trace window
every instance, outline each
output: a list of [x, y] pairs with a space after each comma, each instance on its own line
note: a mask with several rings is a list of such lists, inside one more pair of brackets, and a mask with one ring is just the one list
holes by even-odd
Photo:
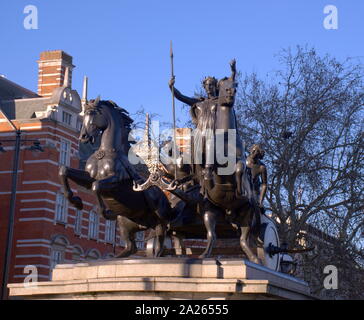
[[63, 165], [69, 165], [70, 161], [70, 142], [62, 139], [60, 143], [60, 164]]
[[59, 222], [66, 223], [67, 221], [67, 203], [66, 198], [65, 198], [63, 193], [57, 193], [56, 200], [56, 221]]
[[86, 255], [86, 260], [96, 260], [101, 258], [101, 255], [98, 250], [94, 249], [91, 249]]
[[75, 262], [79, 262], [83, 260], [84, 253], [83, 252], [82, 248], [78, 246], [76, 246], [73, 248], [72, 255], [72, 261]]
[[93, 209], [89, 214], [89, 238], [93, 239], [97, 239], [98, 238], [99, 224], [99, 217], [95, 211]]
[[138, 249], [144, 249], [144, 231], [140, 231], [135, 234], [136, 245]]
[[78, 131], [81, 131], [83, 123], [81, 119], [77, 119], [76, 128]]
[[62, 122], [68, 125], [71, 125], [72, 123], [72, 115], [70, 113], [63, 111], [62, 116]]
[[63, 261], [63, 252], [60, 250], [52, 250], [51, 257], [51, 264], [50, 266], [52, 270], [55, 266]]
[[53, 268], [58, 264], [66, 262], [65, 261], [65, 255], [68, 245], [69, 247], [69, 242], [65, 236], [61, 235], [56, 235], [52, 237], [51, 242], [50, 264], [50, 275], [52, 275]]
[[75, 234], [80, 235], [82, 230], [81, 231], [82, 225], [82, 210], [77, 210], [76, 212], [75, 223], [74, 228]]
[[110, 243], [114, 243], [115, 239], [115, 221], [107, 220], [106, 219], [105, 230], [105, 241]]

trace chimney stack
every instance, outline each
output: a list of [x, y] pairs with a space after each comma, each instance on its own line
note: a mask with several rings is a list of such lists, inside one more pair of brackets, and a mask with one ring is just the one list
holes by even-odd
[[[66, 84], [70, 88], [72, 84], [72, 71], [74, 67], [72, 63], [72, 57], [63, 51], [59, 50], [53, 51], [45, 51], [40, 54], [40, 58], [37, 62], [39, 67], [38, 80], [38, 94], [46, 97], [51, 96], [55, 88], [61, 87]], [[69, 70], [66, 73], [66, 67]], [[68, 75], [68, 79], [64, 78]]]

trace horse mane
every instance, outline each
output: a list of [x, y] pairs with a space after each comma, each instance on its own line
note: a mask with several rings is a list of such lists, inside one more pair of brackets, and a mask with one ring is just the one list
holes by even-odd
[[[122, 140], [126, 145], [126, 151], [128, 151], [131, 145], [129, 141], [128, 140], [129, 134], [132, 129], [131, 126], [134, 120], [130, 118], [129, 113], [128, 111], [123, 108], [118, 106], [114, 101], [110, 100], [100, 100], [95, 107], [94, 105], [93, 108], [98, 109], [102, 108], [100, 107], [102, 106], [106, 106], [112, 110], [115, 111], [118, 116], [120, 116], [122, 128], [123, 126], [125, 130], [123, 130]], [[90, 102], [91, 106], [92, 104], [92, 99]]]
[[101, 103], [99, 104], [103, 104], [115, 109], [120, 115], [124, 123], [124, 127], [127, 129], [130, 129], [133, 122], [133, 119], [130, 118], [129, 113], [128, 111], [123, 108], [118, 106], [114, 101], [110, 100], [103, 100], [99, 102]]

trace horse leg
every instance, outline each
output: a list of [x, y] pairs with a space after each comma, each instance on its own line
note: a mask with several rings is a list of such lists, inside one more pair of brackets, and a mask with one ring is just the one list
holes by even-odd
[[158, 224], [155, 229], [156, 238], [155, 245], [154, 257], [161, 257], [164, 250], [164, 244], [166, 228], [164, 224], [160, 223], [162, 224]]
[[101, 180], [97, 180], [92, 183], [92, 191], [95, 193], [98, 204], [98, 211], [99, 215], [109, 220], [114, 220], [117, 218], [117, 214], [114, 213], [106, 207], [104, 200], [102, 198], [101, 194], [104, 192], [108, 191], [112, 191], [117, 185], [116, 177], [110, 177], [112, 178], [108, 178]]
[[242, 194], [243, 196], [243, 187], [242, 189], [243, 180], [242, 182], [243, 177], [243, 173], [245, 168], [243, 162], [240, 160], [238, 160], [236, 164], [236, 174], [235, 172], [237, 190], [237, 194], [241, 196]]
[[199, 257], [199, 258], [204, 259], [202, 258], [207, 258], [211, 255], [212, 249], [216, 241], [216, 234], [215, 230], [216, 224], [216, 214], [215, 210], [211, 209], [207, 209], [204, 213], [203, 220], [204, 220], [204, 224], [206, 228], [207, 232], [207, 246], [205, 250]]
[[183, 241], [183, 237], [181, 234], [177, 233], [173, 234], [172, 233], [173, 245], [174, 249], [176, 253], [176, 255], [185, 255], [186, 253], [186, 248]]
[[59, 177], [63, 186], [64, 190], [64, 195], [77, 209], [82, 210], [83, 208], [83, 204], [81, 198], [77, 196], [74, 196], [72, 191], [69, 185], [68, 179], [74, 181], [75, 183], [88, 189], [91, 189], [92, 184], [94, 179], [90, 177], [89, 173], [85, 171], [71, 168], [65, 166], [61, 166], [59, 170]]
[[155, 240], [154, 257], [159, 257], [163, 254], [164, 248], [164, 244], [166, 233], [166, 223], [172, 220], [172, 210], [169, 202], [165, 194], [157, 188], [153, 188], [144, 192], [145, 199], [150, 210], [155, 213], [157, 220], [157, 224], [155, 228]]
[[160, 189], [159, 189], [154, 188], [149, 190], [143, 191], [147, 204], [151, 210], [153, 210], [160, 220], [166, 222], [166, 223], [171, 221], [177, 216], [174, 213], [166, 196]]
[[135, 232], [139, 229], [137, 224], [133, 222], [127, 218], [122, 216], [118, 216], [117, 219], [121, 239], [125, 242], [125, 248], [122, 252], [117, 255], [116, 254], [116, 258], [120, 258], [127, 257], [137, 252], [137, 249], [135, 241]]
[[258, 258], [252, 251], [249, 246], [248, 242], [248, 238], [250, 233], [250, 229], [251, 229], [249, 222], [249, 214], [246, 214], [244, 218], [241, 222], [240, 228], [241, 232], [240, 240], [240, 244], [243, 251], [247, 256], [249, 260], [255, 263], [260, 264], [260, 260]]

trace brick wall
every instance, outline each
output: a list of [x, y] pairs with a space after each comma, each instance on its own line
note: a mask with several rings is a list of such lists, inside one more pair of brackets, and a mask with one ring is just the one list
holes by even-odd
[[70, 86], [72, 85], [72, 71], [74, 67], [72, 63], [72, 57], [63, 51], [59, 50], [54, 51], [46, 51], [41, 53], [40, 58], [37, 62], [39, 67], [38, 74], [38, 94], [42, 96], [51, 96], [55, 88], [62, 86], [64, 82], [65, 71], [68, 66], [69, 71], [69, 77], [68, 81]]

